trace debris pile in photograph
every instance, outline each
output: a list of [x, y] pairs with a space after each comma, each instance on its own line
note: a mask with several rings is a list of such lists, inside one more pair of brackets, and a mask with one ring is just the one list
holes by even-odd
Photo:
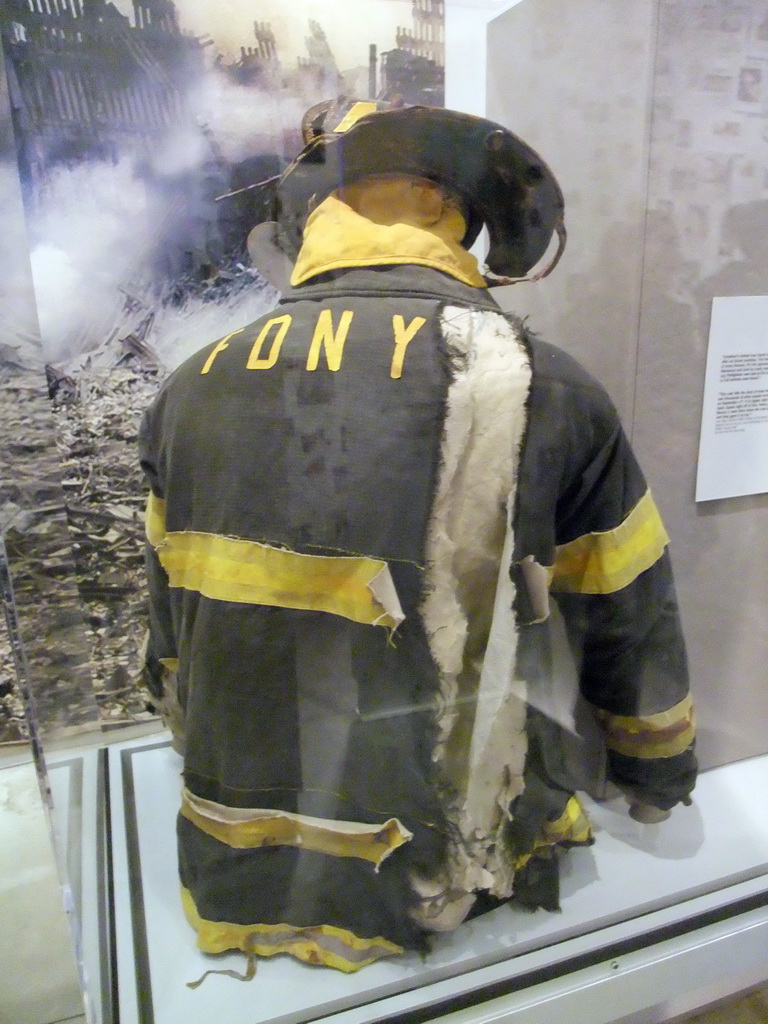
[[76, 380], [49, 368], [49, 384], [53, 397], [63, 485], [71, 535], [77, 585], [85, 612], [95, 695], [103, 726], [114, 727], [144, 722], [155, 717], [148, 694], [140, 684], [140, 648], [146, 629], [146, 598], [143, 557], [146, 484], [139, 466], [136, 445], [141, 417], [155, 394], [164, 371], [160, 362], [138, 332], [122, 339], [116, 365], [104, 369], [97, 357], [80, 371]]
[[0, 743], [20, 742], [29, 735], [24, 716], [24, 693], [18, 678], [11, 640], [19, 640], [24, 654], [26, 685], [31, 694], [41, 734], [51, 736], [99, 727], [80, 599], [76, 587], [70, 536], [63, 502], [58, 454], [54, 444], [53, 422], [42, 370], [5, 362], [0, 373], [0, 505], [4, 542], [1, 555], [7, 562], [13, 593], [4, 592], [5, 626], [0, 641]]

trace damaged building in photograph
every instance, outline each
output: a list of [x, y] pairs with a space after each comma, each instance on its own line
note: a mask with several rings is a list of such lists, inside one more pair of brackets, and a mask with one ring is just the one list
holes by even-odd
[[[256, 190], [241, 194], [235, 202], [217, 203], [217, 197], [279, 174], [301, 148], [299, 124], [281, 117], [281, 98], [299, 98], [308, 103], [346, 92], [359, 83], [366, 96], [439, 106], [443, 101], [444, 59], [444, 0], [413, 0], [413, 25], [394, 31], [396, 46], [377, 54], [374, 44], [360, 45], [369, 62], [352, 72], [339, 69], [324, 27], [316, 19], [308, 18], [304, 41], [306, 53], [288, 61], [281, 58], [273, 27], [268, 21], [253, 20], [252, 39], [241, 44], [239, 57], [205, 59], [205, 50], [214, 40], [184, 31], [179, 11], [172, 0], [134, 0], [132, 16], [124, 15], [110, 0], [6, 0], [0, 8], [0, 18], [18, 163], [27, 211], [33, 215], [51, 172], [83, 162], [117, 162], [126, 155], [133, 161], [136, 177], [144, 182], [154, 207], [184, 212], [158, 232], [155, 278], [176, 282], [183, 293], [191, 282], [195, 287], [244, 257], [244, 241], [252, 225], [270, 218], [270, 192]], [[235, 160], [223, 152], [215, 134], [195, 106], [195, 92], [212, 73], [253, 92], [260, 105], [260, 123]], [[178, 133], [198, 139], [196, 163], [170, 169], [161, 153]], [[274, 106], [274, 117], [264, 114]]]
[[397, 97], [407, 103], [440, 106], [444, 103], [445, 59], [445, 0], [413, 0], [413, 24], [412, 28], [398, 27], [396, 34], [397, 48], [382, 54], [381, 71], [381, 81], [378, 93], [379, 98], [389, 100]]
[[189, 85], [203, 72], [202, 41], [181, 32], [175, 7], [169, 0], [135, 0], [133, 25], [109, 0], [5, 0], [2, 9], [2, 34], [20, 172], [29, 202], [55, 164], [85, 159], [116, 159], [120, 152], [147, 150], [186, 116], [185, 101]]

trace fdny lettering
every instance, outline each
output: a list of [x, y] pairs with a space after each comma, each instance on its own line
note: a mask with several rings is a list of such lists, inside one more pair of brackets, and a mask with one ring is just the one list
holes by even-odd
[[392, 317], [395, 342], [395, 349], [392, 360], [390, 376], [393, 380], [401, 377], [406, 348], [421, 327], [426, 323], [426, 319], [422, 317], [417, 317], [406, 327], [402, 315], [397, 314]]
[[216, 344], [209, 355], [201, 371], [201, 375], [206, 374], [209, 372], [214, 360], [219, 353], [227, 348], [229, 340], [236, 335], [243, 332], [245, 328], [242, 328], [227, 335]]
[[338, 371], [340, 367], [344, 346], [353, 315], [352, 311], [344, 311], [341, 316], [338, 331], [334, 334], [331, 310], [324, 309], [319, 315], [310, 348], [306, 366], [307, 371], [314, 371], [318, 367], [320, 348], [324, 346], [328, 368], [332, 371]]
[[[354, 314], [348, 310], [343, 311], [335, 325], [331, 309], [322, 309], [317, 319], [307, 355], [306, 370], [311, 372], [318, 370], [322, 352], [329, 372], [340, 371], [345, 346]], [[246, 364], [247, 370], [266, 370], [275, 366], [293, 319], [289, 313], [271, 318], [265, 322], [253, 343]], [[406, 352], [410, 343], [427, 321], [425, 317], [415, 317], [407, 326], [403, 315], [395, 314], [392, 318], [394, 348], [390, 368], [390, 377], [397, 380], [402, 377]], [[208, 374], [217, 356], [229, 347], [229, 340], [246, 329], [242, 328], [229, 334], [214, 345], [199, 373]]]
[[[265, 324], [254, 343], [246, 365], [246, 369], [267, 369], [273, 367], [277, 361], [282, 344], [292, 320], [289, 314], [271, 319]], [[262, 347], [272, 328], [279, 325], [268, 354], [264, 359], [260, 357]]]

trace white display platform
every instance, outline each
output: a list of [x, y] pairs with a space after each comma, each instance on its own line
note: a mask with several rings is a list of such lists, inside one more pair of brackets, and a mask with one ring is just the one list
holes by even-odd
[[245, 971], [243, 955], [206, 956], [196, 951], [194, 936], [182, 914], [176, 868], [175, 821], [179, 801], [181, 761], [165, 739], [118, 745], [109, 749], [115, 930], [120, 1024], [249, 1024], [298, 1022], [330, 1016], [339, 1024], [386, 1019], [391, 1014], [403, 1015], [423, 1007], [462, 997], [467, 991], [495, 985], [531, 971], [557, 973], [553, 966], [575, 957], [594, 964], [612, 943], [636, 948], [681, 928], [681, 921], [719, 912], [739, 899], [758, 899], [768, 888], [768, 819], [765, 814], [765, 795], [768, 790], [768, 756], [705, 772], [698, 784], [693, 807], [677, 807], [668, 823], [643, 827], [628, 817], [624, 801], [587, 805], [598, 839], [594, 847], [574, 850], [562, 858], [562, 912], [531, 914], [505, 906], [460, 927], [453, 935], [439, 939], [429, 957], [410, 955], [372, 965], [353, 975], [310, 967], [285, 956], [259, 961], [256, 976], [247, 983], [225, 975], [209, 975], [197, 989], [187, 987], [209, 970]]

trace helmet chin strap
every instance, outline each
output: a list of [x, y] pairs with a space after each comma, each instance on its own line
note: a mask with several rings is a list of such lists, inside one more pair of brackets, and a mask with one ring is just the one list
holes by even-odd
[[534, 274], [521, 277], [508, 277], [497, 275], [490, 271], [483, 273], [483, 277], [489, 288], [512, 285], [519, 283], [534, 283], [548, 276], [557, 266], [566, 245], [567, 235], [564, 223], [560, 221], [555, 227], [558, 238], [557, 250], [551, 260], [540, 270]]

